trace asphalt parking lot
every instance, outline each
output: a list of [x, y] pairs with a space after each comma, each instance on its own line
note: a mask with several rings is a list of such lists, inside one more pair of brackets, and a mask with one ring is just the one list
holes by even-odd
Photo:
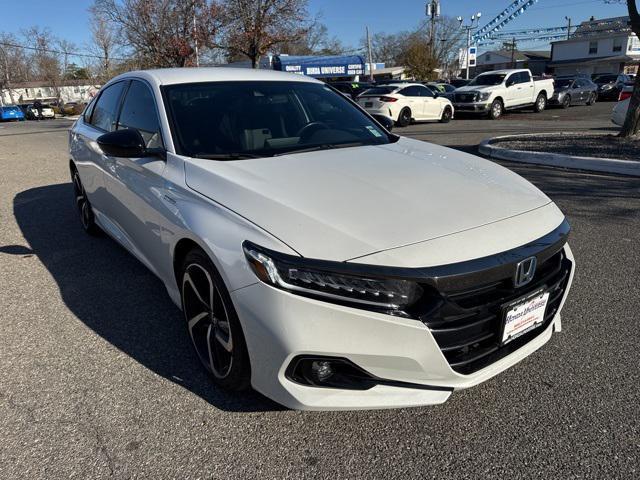
[[[538, 185], [565, 211], [573, 228], [571, 243], [578, 264], [573, 289], [563, 312], [563, 330], [538, 352], [501, 375], [473, 389], [455, 393], [444, 406], [384, 411], [312, 413], [285, 410], [257, 394], [231, 395], [212, 387], [198, 362], [179, 314], [156, 277], [108, 238], [89, 238], [82, 233], [74, 208], [68, 175], [67, 120], [52, 121], [0, 124], [0, 366], [0, 478], [327, 478], [423, 478], [634, 479], [640, 477], [640, 357], [637, 310], [640, 305], [640, 179], [588, 174], [539, 167], [504, 164]], [[542, 113], [512, 113], [498, 121], [467, 119], [445, 124], [422, 124], [398, 129], [398, 133], [471, 151], [482, 138], [508, 133], [610, 128], [608, 115], [613, 104], [598, 104], [584, 115], [585, 106]]]

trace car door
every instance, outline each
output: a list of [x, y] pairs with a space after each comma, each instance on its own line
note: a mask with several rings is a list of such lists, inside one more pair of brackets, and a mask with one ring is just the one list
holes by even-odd
[[[157, 155], [151, 155], [141, 158], [133, 158], [111, 157], [112, 165], [111, 169], [112, 175], [107, 176], [107, 188], [113, 203], [112, 219], [124, 235], [124, 243], [153, 271], [159, 274], [158, 269], [162, 264], [161, 243], [160, 210], [164, 208], [164, 183], [163, 174], [166, 164], [164, 159]], [[140, 132], [148, 149], [164, 152], [164, 147], [154, 94], [148, 85], [141, 80], [133, 79], [130, 83], [123, 100], [115, 129], [133, 129]]]
[[582, 79], [576, 79], [573, 83], [573, 91], [576, 93], [572, 93], [572, 98], [576, 98], [576, 103], [585, 103], [587, 100], [587, 83]]
[[505, 79], [504, 104], [506, 108], [513, 107], [518, 105], [519, 99], [519, 92], [518, 88], [521, 86], [518, 83], [518, 73], [513, 73]]
[[423, 100], [423, 118], [426, 120], [433, 120], [440, 119], [441, 116], [442, 104], [437, 98], [437, 94], [432, 90], [426, 87], [416, 87], [420, 89], [420, 93]]
[[106, 186], [105, 177], [110, 174], [111, 162], [98, 146], [96, 141], [100, 135], [115, 130], [117, 113], [124, 90], [127, 84], [124, 80], [112, 84], [101, 90], [100, 94], [87, 108], [70, 133], [70, 151], [84, 188], [101, 224], [105, 216], [110, 216], [110, 201]]
[[424, 105], [424, 97], [422, 97], [418, 86], [413, 85], [404, 88], [397, 93], [401, 94], [404, 98], [403, 103], [411, 109], [412, 114], [412, 118], [417, 119], [415, 120], [423, 119]]
[[517, 105], [526, 105], [531, 103], [535, 101], [534, 94], [535, 87], [530, 74], [528, 71], [517, 72], [517, 83], [516, 87], [517, 97]]

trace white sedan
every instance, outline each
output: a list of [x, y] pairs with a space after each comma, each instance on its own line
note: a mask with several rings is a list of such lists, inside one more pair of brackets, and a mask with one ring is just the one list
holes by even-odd
[[400, 83], [377, 86], [363, 92], [357, 99], [359, 105], [371, 114], [387, 116], [395, 121], [397, 125], [403, 127], [408, 125], [413, 121], [431, 121], [435, 120], [445, 123], [450, 121], [454, 114], [454, 108], [450, 100], [437, 94], [432, 90], [421, 84]]
[[[540, 348], [560, 326], [560, 314], [573, 278], [574, 260], [567, 241], [569, 226], [563, 214], [547, 196], [517, 174], [492, 162], [459, 151], [391, 134], [353, 103], [324, 84], [309, 77], [263, 70], [189, 68], [130, 72], [114, 78], [106, 84], [70, 130], [70, 172], [82, 227], [89, 235], [104, 231], [158, 276], [180, 310], [196, 355], [217, 386], [237, 391], [251, 387], [283, 405], [298, 409], [359, 409], [430, 405], [445, 402], [453, 391], [477, 385], [507, 369]], [[125, 279], [122, 288], [136, 289]]]

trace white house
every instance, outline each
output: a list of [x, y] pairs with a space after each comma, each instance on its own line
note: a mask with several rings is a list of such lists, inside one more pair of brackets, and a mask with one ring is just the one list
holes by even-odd
[[545, 71], [550, 58], [550, 53], [547, 51], [521, 51], [515, 50], [513, 53], [509, 50], [486, 51], [478, 56], [474, 73], [477, 74], [488, 71], [515, 68], [528, 68], [532, 71], [534, 75], [542, 75]]
[[89, 80], [67, 80], [56, 88], [42, 81], [25, 82], [12, 84], [10, 89], [5, 88], [0, 90], [0, 103], [6, 105], [11, 104], [30, 103], [37, 99], [47, 102], [57, 100], [59, 94], [60, 99], [64, 102], [86, 102], [95, 96], [101, 86], [96, 84], [91, 84]]
[[616, 17], [599, 20], [593, 19], [580, 24], [573, 35], [567, 40], [552, 42], [552, 60], [548, 66], [553, 67], [555, 75], [570, 75], [578, 73], [590, 75], [596, 73], [636, 73], [640, 62], [640, 41], [632, 32], [629, 25], [629, 17]]

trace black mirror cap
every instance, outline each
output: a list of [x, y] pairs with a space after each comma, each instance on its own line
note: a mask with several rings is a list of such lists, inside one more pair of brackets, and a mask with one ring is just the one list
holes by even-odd
[[104, 153], [109, 156], [127, 158], [140, 158], [147, 155], [144, 139], [138, 131], [133, 129], [118, 130], [104, 134], [97, 138], [97, 142]]
[[390, 118], [386, 116], [378, 114], [373, 114], [372, 117], [379, 123], [388, 131], [392, 131], [394, 125], [394, 121]]

